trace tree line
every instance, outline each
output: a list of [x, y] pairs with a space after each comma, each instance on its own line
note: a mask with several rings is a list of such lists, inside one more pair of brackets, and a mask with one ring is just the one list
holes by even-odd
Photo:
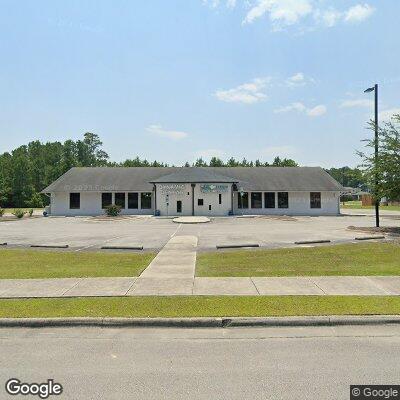
[[[81, 140], [68, 140], [63, 143], [57, 141], [44, 143], [33, 141], [17, 148], [10, 152], [6, 152], [0, 155], [0, 207], [41, 207], [49, 203], [48, 197], [39, 193], [42, 190], [72, 167], [97, 167], [101, 166], [118, 167], [169, 167], [167, 163], [142, 159], [138, 157], [120, 162], [110, 161], [109, 156], [102, 148], [103, 144], [97, 134], [86, 132]], [[245, 159], [239, 160], [232, 158], [225, 161], [213, 156], [209, 162], [201, 158], [192, 163], [186, 162], [183, 166], [210, 167], [260, 167], [264, 166], [281, 167], [294, 167], [299, 165], [293, 159], [277, 157], [270, 163], [257, 160], [253, 161]], [[333, 168], [326, 170], [344, 186], [350, 186], [366, 189], [366, 183], [362, 171], [356, 168], [342, 167], [344, 168]]]

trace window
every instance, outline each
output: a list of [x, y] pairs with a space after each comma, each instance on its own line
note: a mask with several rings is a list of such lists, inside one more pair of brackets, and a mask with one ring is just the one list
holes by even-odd
[[310, 208], [315, 209], [320, 209], [321, 207], [321, 193], [319, 192], [311, 192], [310, 195]]
[[147, 192], [145, 193], [141, 193], [141, 209], [151, 209], [152, 207], [151, 200], [151, 196], [152, 196], [151, 192]]
[[177, 202], [177, 213], [182, 213], [182, 202], [183, 201], [179, 200]]
[[70, 193], [70, 209], [80, 209], [80, 193]]
[[125, 193], [115, 193], [115, 204], [123, 209], [125, 208]]
[[198, 199], [198, 206], [203, 206], [204, 204], [204, 200], [202, 199]]
[[102, 193], [102, 209], [104, 209], [108, 206], [112, 204], [112, 193]]
[[251, 208], [262, 208], [262, 193], [260, 192], [252, 192], [251, 195]]
[[219, 194], [219, 203], [221, 206], [222, 202], [222, 194]]
[[264, 192], [265, 208], [275, 208], [275, 193], [273, 192], [266, 192], [265, 194]]
[[138, 209], [138, 193], [128, 193], [128, 209]]
[[248, 192], [244, 192], [244, 193], [239, 192], [238, 195], [238, 208], [241, 209], [247, 209], [248, 207]]
[[288, 192], [278, 192], [278, 208], [289, 208], [289, 199]]
[[209, 211], [211, 211], [211, 205], [209, 205]]

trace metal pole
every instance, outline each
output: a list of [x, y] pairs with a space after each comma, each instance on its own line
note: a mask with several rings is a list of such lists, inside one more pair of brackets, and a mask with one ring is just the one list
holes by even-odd
[[[379, 138], [378, 131], [378, 84], [375, 84], [375, 89], [374, 87], [375, 95], [375, 169], [376, 167], [377, 168], [378, 162], [378, 152], [379, 148], [378, 143]], [[376, 196], [375, 203], [376, 224], [376, 228], [380, 226], [379, 210], [380, 199]], [[378, 173], [377, 169], [375, 171], [376, 176], [375, 174], [376, 195], [379, 193], [376, 191], [378, 190], [379, 180]]]

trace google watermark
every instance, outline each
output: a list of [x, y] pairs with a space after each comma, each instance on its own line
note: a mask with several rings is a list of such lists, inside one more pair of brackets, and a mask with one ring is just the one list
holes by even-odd
[[5, 389], [8, 394], [13, 396], [20, 395], [30, 395], [37, 396], [41, 399], [47, 399], [51, 396], [56, 396], [61, 395], [63, 391], [63, 387], [60, 383], [56, 383], [53, 379], [48, 379], [47, 382], [39, 383], [24, 383], [16, 378], [12, 378], [7, 381], [5, 385]]
[[400, 400], [400, 385], [350, 385], [350, 400]]

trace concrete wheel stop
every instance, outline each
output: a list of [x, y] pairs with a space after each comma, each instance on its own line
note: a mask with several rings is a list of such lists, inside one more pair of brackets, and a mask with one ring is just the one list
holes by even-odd
[[177, 217], [173, 219], [174, 224], [175, 223], [186, 224], [195, 224], [206, 223], [210, 222], [210, 219], [206, 217], [202, 216], [185, 216], [181, 217]]

